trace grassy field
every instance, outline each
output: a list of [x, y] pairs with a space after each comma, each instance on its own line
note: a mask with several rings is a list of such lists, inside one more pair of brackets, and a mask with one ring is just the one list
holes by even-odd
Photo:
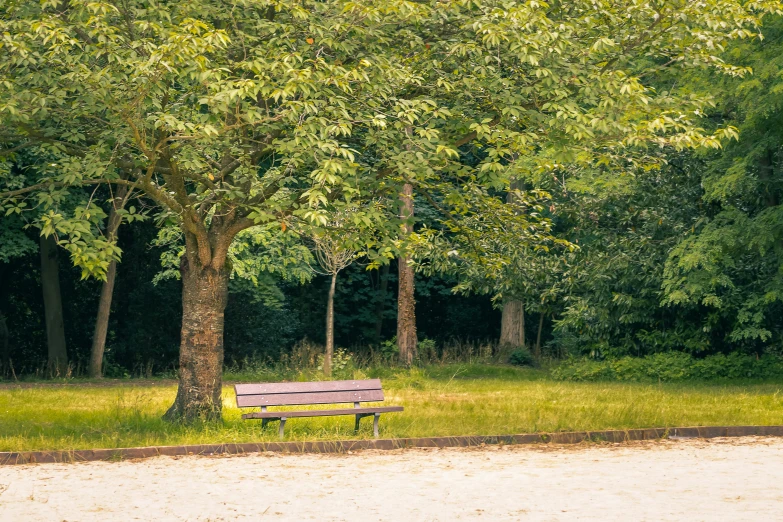
[[[404, 437], [518, 433], [702, 425], [783, 424], [783, 383], [721, 383], [655, 384], [554, 382], [544, 372], [506, 367], [467, 365], [444, 365], [406, 371], [368, 371], [356, 377], [382, 377], [388, 404], [405, 406], [405, 412], [381, 416], [381, 437]], [[224, 422], [186, 426], [169, 424], [159, 419], [174, 398], [176, 387], [169, 382], [139, 384], [129, 381], [108, 385], [12, 385], [0, 388], [0, 451], [74, 449], [278, 440], [275, 425], [263, 432], [259, 421], [242, 421], [230, 385], [224, 389]], [[371, 420], [366, 418], [358, 435], [353, 432], [353, 416], [289, 420], [286, 429], [286, 440], [313, 440], [372, 437]], [[270, 380], [268, 376], [226, 375], [241, 381]]]

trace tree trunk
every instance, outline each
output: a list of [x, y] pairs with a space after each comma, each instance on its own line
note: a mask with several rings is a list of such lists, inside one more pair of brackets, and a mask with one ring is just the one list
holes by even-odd
[[[0, 284], [0, 376], [5, 376], [8, 372], [10, 365], [10, 334], [7, 325], [7, 321], [3, 311], [5, 309], [6, 297], [8, 290], [7, 285]], [[4, 281], [8, 267], [7, 263], [0, 263], [0, 281]]]
[[9, 332], [8, 330], [5, 316], [0, 311], [0, 377], [4, 376], [7, 372], [9, 367], [10, 354], [9, 347]]
[[503, 304], [501, 324], [500, 346], [525, 347], [525, 329], [524, 306], [521, 300], [509, 300]]
[[375, 339], [377, 344], [380, 345], [383, 327], [383, 317], [385, 309], [385, 299], [388, 287], [389, 265], [387, 262], [381, 269], [379, 289], [377, 295], [376, 308], [375, 313], [376, 317], [375, 328]]
[[331, 377], [332, 371], [332, 359], [334, 351], [334, 299], [336, 284], [337, 273], [332, 274], [330, 287], [328, 295], [326, 322], [326, 348], [323, 365], [323, 369], [325, 377]]
[[51, 376], [66, 376], [68, 366], [60, 285], [59, 277], [58, 248], [54, 236], [46, 237], [42, 235], [40, 239], [41, 271], [41, 278], [44, 304], [48, 351], [47, 373]]
[[[525, 347], [525, 337], [524, 306], [522, 302], [518, 300], [510, 300], [504, 302], [502, 311], [501, 326], [500, 345], [508, 347]], [[506, 196], [506, 203], [513, 203], [512, 191], [523, 188], [524, 184], [521, 180], [513, 179], [510, 182], [509, 191]]]
[[537, 360], [539, 360], [541, 356], [541, 342], [542, 332], [544, 320], [544, 313], [542, 310], [540, 313], [535, 347], [533, 356]]
[[[110, 313], [117, 268], [116, 260], [112, 260], [108, 267], [106, 280], [102, 285], [92, 343], [89, 376], [93, 378], [102, 378], [102, 364], [104, 353]], [[127, 192], [127, 186], [120, 185], [112, 202], [108, 220], [107, 234], [110, 241], [116, 240], [118, 229], [121, 223], [121, 215], [116, 211], [124, 205], [124, 199]]]
[[180, 351], [179, 381], [177, 395], [174, 403], [164, 417], [169, 420], [179, 420], [187, 422], [198, 419], [220, 420], [222, 408], [222, 373], [224, 357], [224, 311], [227, 303], [230, 268], [225, 266], [220, 270], [191, 263], [187, 255], [182, 258], [180, 269], [182, 281], [182, 302], [183, 310]]
[[[414, 272], [408, 261], [407, 256], [401, 256], [398, 261], [398, 269], [399, 273], [398, 286], [397, 346], [398, 344], [400, 363], [406, 366], [410, 366], [416, 356], [417, 345], [414, 286]], [[405, 219], [414, 215], [413, 194], [413, 186], [406, 183], [403, 188], [402, 206], [400, 217]], [[412, 224], [405, 224], [405, 234], [412, 233]]]
[[112, 259], [107, 270], [107, 278], [102, 285], [92, 342], [89, 372], [89, 377], [98, 379], [102, 378], [102, 364], [105, 348], [111, 306], [116, 273], [116, 261]]

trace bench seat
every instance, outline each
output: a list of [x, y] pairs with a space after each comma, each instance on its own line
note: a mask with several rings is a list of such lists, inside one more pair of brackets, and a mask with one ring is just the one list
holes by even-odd
[[243, 419], [273, 419], [301, 417], [336, 416], [346, 415], [367, 414], [395, 412], [403, 411], [405, 408], [398, 406], [391, 406], [387, 407], [366, 407], [337, 409], [315, 410], [310, 410], [262, 412], [255, 412], [241, 415]]

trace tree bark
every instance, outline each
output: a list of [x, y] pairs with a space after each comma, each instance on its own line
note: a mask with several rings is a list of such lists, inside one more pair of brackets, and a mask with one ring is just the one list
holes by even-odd
[[510, 300], [503, 303], [501, 326], [500, 346], [525, 347], [525, 329], [524, 306], [521, 300]]
[[5, 316], [0, 311], [0, 376], [4, 376], [6, 374], [9, 367], [10, 354], [9, 347], [9, 333]]
[[377, 295], [375, 315], [376, 315], [375, 330], [375, 342], [380, 345], [383, 327], [383, 317], [385, 309], [385, 299], [388, 287], [389, 265], [387, 262], [381, 269], [379, 287]]
[[179, 420], [187, 422], [199, 419], [220, 421], [222, 409], [222, 373], [224, 358], [224, 311], [227, 303], [230, 268], [226, 266], [216, 269], [212, 266], [200, 266], [196, 260], [197, 256], [184, 255], [182, 259], [180, 269], [182, 281], [182, 303], [183, 309], [178, 390], [174, 404], [170, 407], [165, 416], [169, 420]]
[[[408, 256], [401, 256], [398, 260], [398, 269], [399, 273], [398, 286], [397, 346], [398, 344], [400, 362], [405, 366], [410, 366], [415, 358], [417, 351], [417, 343], [414, 286], [414, 272], [408, 261]], [[400, 217], [405, 219], [414, 215], [413, 195], [413, 186], [406, 183], [403, 188], [401, 212]], [[413, 229], [411, 224], [405, 224], [405, 233], [410, 234]]]
[[[10, 333], [7, 324], [7, 320], [3, 312], [5, 308], [6, 298], [8, 291], [7, 285], [0, 285], [0, 375], [7, 375], [10, 365]], [[3, 281], [8, 267], [7, 263], [0, 263], [0, 281]]]
[[113, 295], [113, 291], [116, 275], [116, 261], [112, 259], [107, 270], [107, 278], [102, 285], [92, 342], [90, 363], [89, 370], [89, 377], [98, 379], [102, 378], [102, 365], [108, 328], [109, 319]]
[[68, 365], [60, 284], [59, 277], [58, 248], [54, 236], [40, 236], [41, 277], [45, 314], [45, 320], [47, 335], [48, 356], [47, 371], [50, 376], [66, 376]]
[[332, 361], [334, 350], [334, 300], [336, 284], [337, 272], [331, 275], [331, 281], [328, 296], [326, 320], [326, 347], [323, 365], [323, 369], [325, 377], [331, 377], [332, 371]]
[[541, 356], [541, 344], [542, 332], [544, 320], [544, 313], [542, 310], [540, 313], [535, 347], [533, 356], [537, 360], [539, 360]]
[[[501, 326], [500, 345], [510, 347], [525, 347], [525, 329], [524, 306], [521, 300], [509, 300], [504, 302], [502, 310]], [[521, 180], [513, 179], [510, 182], [509, 191], [506, 196], [506, 203], [509, 204], [513, 202], [513, 198], [512, 191], [523, 188], [524, 184]]]
[[[93, 378], [102, 378], [102, 363], [104, 354], [115, 281], [116, 277], [117, 264], [116, 260], [112, 260], [108, 267], [106, 280], [102, 285], [92, 342], [89, 372], [89, 376]], [[107, 236], [110, 241], [116, 241], [118, 229], [121, 223], [121, 217], [117, 210], [122, 208], [127, 190], [127, 186], [120, 185], [113, 200], [108, 219]]]

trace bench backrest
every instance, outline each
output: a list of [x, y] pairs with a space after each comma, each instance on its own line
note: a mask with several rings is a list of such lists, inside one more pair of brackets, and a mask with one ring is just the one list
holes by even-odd
[[384, 401], [384, 397], [379, 378], [369, 380], [359, 380], [308, 382], [241, 384], [235, 385], [237, 407], [279, 406], [288, 405], [326, 404], [340, 403]]

